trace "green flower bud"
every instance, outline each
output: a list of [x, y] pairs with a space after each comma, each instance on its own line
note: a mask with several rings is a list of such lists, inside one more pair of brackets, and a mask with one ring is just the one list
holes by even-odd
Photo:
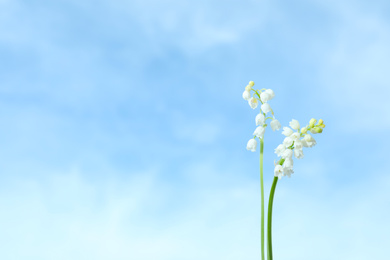
[[255, 85], [254, 81], [251, 81], [247, 84], [251, 87], [253, 87]]
[[323, 120], [321, 118], [318, 122], [318, 126], [319, 125], [323, 124]]
[[317, 121], [316, 119], [312, 118], [309, 123], [310, 128], [313, 128]]
[[307, 127], [308, 126], [304, 127], [301, 129], [301, 133], [306, 134], [307, 132]]
[[325, 124], [322, 124], [318, 126], [322, 127], [320, 128], [325, 128]]
[[310, 130], [313, 134], [322, 133], [323, 129], [320, 127], [317, 126], [315, 127]]

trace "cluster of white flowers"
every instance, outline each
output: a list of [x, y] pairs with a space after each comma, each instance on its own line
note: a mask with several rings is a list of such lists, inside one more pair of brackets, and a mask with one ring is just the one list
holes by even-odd
[[325, 127], [321, 118], [316, 126], [317, 120], [313, 118], [310, 120], [309, 125], [302, 128], [297, 120], [293, 119], [289, 124], [291, 128], [287, 127], [283, 127], [282, 134], [286, 136], [282, 144], [281, 144], [275, 149], [275, 153], [281, 158], [275, 166], [274, 175], [280, 179], [283, 176], [288, 176], [290, 177], [293, 172], [293, 162], [292, 158], [293, 154], [298, 160], [304, 157], [303, 151], [303, 147], [313, 147], [316, 143], [315, 139], [307, 132], [311, 132], [313, 134], [321, 133]]
[[[270, 106], [267, 102], [275, 97], [275, 92], [271, 89], [265, 89], [257, 90], [253, 89], [254, 83], [253, 81], [250, 81], [246, 87], [242, 95], [243, 99], [248, 101], [249, 106], [253, 109], [256, 109], [261, 102], [261, 109], [258, 115], [256, 116], [255, 121], [257, 127], [253, 133], [254, 137], [248, 141], [246, 149], [255, 152], [257, 145], [256, 137], [262, 139], [264, 135], [266, 126], [267, 126], [266, 121], [268, 119], [273, 119], [270, 123], [271, 127], [273, 131], [278, 130], [282, 127], [280, 123], [277, 119], [275, 119], [273, 111]], [[270, 111], [273, 117], [265, 117]], [[253, 90], [253, 94], [251, 93]]]

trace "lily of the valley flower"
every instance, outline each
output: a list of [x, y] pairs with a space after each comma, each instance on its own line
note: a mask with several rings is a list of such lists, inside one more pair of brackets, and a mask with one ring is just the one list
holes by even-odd
[[253, 97], [249, 99], [248, 102], [250, 106], [252, 109], [256, 109], [258, 105], [258, 100], [254, 97]]
[[267, 103], [263, 103], [261, 106], [261, 110], [266, 114], [272, 110], [269, 104]]
[[277, 178], [281, 179], [283, 175], [283, 167], [280, 165], [276, 165], [274, 171], [274, 176], [279, 177]]
[[290, 137], [286, 137], [283, 142], [283, 146], [284, 144], [286, 148], [291, 146], [293, 143], [294, 142], [292, 138]]
[[280, 130], [281, 126], [280, 122], [276, 119], [273, 119], [270, 124], [273, 131]]
[[243, 99], [245, 100], [249, 100], [251, 98], [251, 94], [250, 91], [246, 90], [245, 90], [242, 95]]
[[259, 138], [263, 138], [265, 132], [265, 128], [262, 126], [258, 126], [255, 130], [253, 134], [255, 136]]
[[250, 139], [247, 144], [247, 145], [246, 149], [252, 151], [250, 152], [255, 152], [256, 150], [257, 145], [257, 141], [254, 139]]
[[308, 147], [312, 147], [317, 144], [316, 143], [315, 139], [309, 134], [306, 134], [304, 137], [303, 141], [302, 139], [303, 146]]
[[287, 137], [288, 137], [293, 134], [294, 131], [288, 127], [283, 127], [283, 129], [282, 134], [286, 136]]
[[255, 119], [256, 125], [260, 125], [261, 126], [265, 124], [265, 116], [261, 113], [259, 113], [256, 117]]
[[266, 89], [265, 91], [269, 96], [269, 100], [273, 99], [275, 97], [275, 93], [274, 92], [272, 89]]
[[302, 159], [304, 157], [303, 150], [301, 149], [295, 148], [294, 151], [294, 156], [298, 159]]
[[300, 125], [298, 121], [294, 119], [289, 123], [289, 124], [292, 129], [296, 130], [300, 129]]
[[286, 147], [282, 144], [281, 144], [275, 149], [275, 153], [276, 153], [278, 157], [281, 157], [283, 153], [286, 149]]

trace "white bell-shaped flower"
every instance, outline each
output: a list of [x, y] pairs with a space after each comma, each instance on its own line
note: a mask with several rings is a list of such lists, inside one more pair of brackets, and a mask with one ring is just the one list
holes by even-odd
[[271, 89], [267, 89], [266, 91], [265, 89], [265, 94], [266, 92], [269, 96], [269, 100], [273, 99], [275, 96], [275, 94], [273, 90]]
[[300, 129], [300, 125], [298, 121], [294, 119], [289, 123], [289, 124], [292, 129], [296, 130]]
[[257, 145], [257, 141], [254, 139], [250, 139], [247, 144], [247, 145], [246, 149], [252, 151], [250, 152], [255, 152], [256, 150]]
[[290, 147], [293, 143], [293, 139], [289, 137], [286, 137], [283, 142], [283, 145], [286, 147]]
[[261, 113], [259, 113], [256, 117], [255, 119], [256, 125], [260, 125], [261, 126], [265, 124], [265, 116]]
[[243, 99], [245, 100], [249, 100], [251, 98], [251, 94], [250, 91], [245, 90], [242, 95]]
[[252, 97], [248, 100], [248, 102], [249, 104], [252, 109], [256, 109], [258, 105], [258, 100], [256, 98]]
[[262, 126], [258, 126], [255, 130], [253, 134], [254, 135], [259, 138], [263, 138], [265, 132], [265, 128]]
[[292, 174], [294, 173], [293, 168], [294, 167], [287, 167], [283, 166], [284, 177], [285, 176], [291, 177], [291, 173]]
[[274, 176], [279, 178], [280, 179], [282, 178], [283, 174], [283, 167], [280, 165], [276, 165], [274, 171]]
[[306, 134], [304, 137], [303, 141], [302, 139], [303, 146], [310, 147], [312, 147], [317, 144], [316, 143], [315, 139], [309, 134]]
[[293, 152], [291, 149], [287, 149], [283, 152], [281, 157], [285, 159], [292, 158]]
[[294, 133], [294, 131], [288, 127], [283, 127], [283, 129], [282, 134], [286, 136], [287, 137], [288, 137]]
[[266, 102], [270, 100], [271, 98], [271, 96], [266, 92], [262, 92], [260, 95], [261, 101], [265, 103]]
[[272, 110], [270, 105], [267, 103], [265, 103], [261, 105], [261, 109], [265, 114], [271, 111]]
[[275, 149], [275, 153], [276, 153], [278, 157], [281, 157], [283, 153], [286, 149], [286, 147], [282, 144], [281, 144]]
[[294, 156], [298, 159], [302, 159], [304, 156], [303, 151], [304, 150], [300, 149], [295, 148], [294, 151]]
[[278, 130], [280, 130], [281, 126], [280, 122], [276, 119], [273, 119], [270, 124], [273, 131]]

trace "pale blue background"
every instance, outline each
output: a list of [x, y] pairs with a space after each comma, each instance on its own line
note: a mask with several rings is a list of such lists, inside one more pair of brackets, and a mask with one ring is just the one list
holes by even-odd
[[[0, 260], [106, 260], [171, 260], [260, 259], [259, 215], [258, 153], [247, 152], [244, 148], [255, 127], [254, 118], [256, 114], [240, 96], [249, 80], [254, 80], [258, 88], [272, 88], [277, 95], [270, 103], [282, 124], [286, 126], [293, 117], [304, 124], [312, 117], [325, 119], [326, 129], [322, 135], [316, 135], [318, 146], [305, 151], [305, 159], [295, 161], [295, 175], [279, 181], [274, 206], [274, 260], [389, 259], [390, 229], [389, 121], [390, 69], [390, 1], [260, 1], [106, 0], [28, 1], [0, 0]], [[282, 140], [283, 136], [268, 129], [265, 138], [265, 177], [267, 194], [273, 174], [274, 149]]]

